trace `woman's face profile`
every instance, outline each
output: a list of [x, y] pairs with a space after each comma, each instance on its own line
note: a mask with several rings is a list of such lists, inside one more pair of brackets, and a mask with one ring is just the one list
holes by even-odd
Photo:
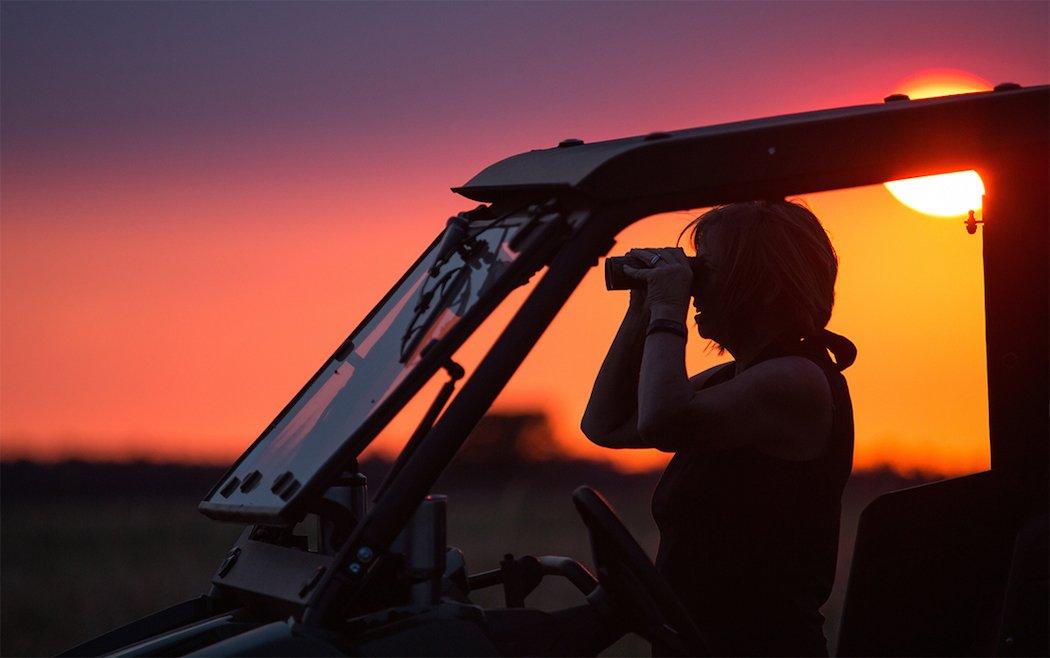
[[694, 317], [699, 335], [703, 338], [720, 342], [724, 339], [716, 301], [719, 296], [719, 276], [721, 256], [718, 248], [720, 244], [717, 230], [706, 230], [702, 239], [697, 240], [696, 248], [698, 260], [699, 274], [694, 280], [695, 284], [692, 292], [694, 309], [698, 312]]

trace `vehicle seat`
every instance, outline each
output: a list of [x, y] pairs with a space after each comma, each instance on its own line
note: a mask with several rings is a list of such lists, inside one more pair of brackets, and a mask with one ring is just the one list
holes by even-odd
[[985, 472], [889, 493], [870, 503], [861, 516], [848, 584], [837, 651], [840, 656], [957, 656], [992, 655], [997, 649], [1012, 557], [1019, 528], [1033, 515], [1031, 497], [998, 471]]
[[1045, 514], [1030, 520], [1018, 534], [1014, 550], [1004, 607], [997, 652], [998, 656], [1050, 656], [1050, 566], [1047, 559], [1050, 554], [1050, 518]]

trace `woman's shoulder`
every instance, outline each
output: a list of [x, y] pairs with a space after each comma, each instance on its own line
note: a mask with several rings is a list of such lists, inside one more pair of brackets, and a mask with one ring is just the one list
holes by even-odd
[[828, 370], [813, 359], [802, 355], [784, 355], [764, 360], [751, 366], [738, 376], [742, 379], [746, 379], [757, 391], [781, 400], [788, 399], [797, 402], [808, 402], [807, 406], [823, 406], [825, 402], [830, 406], [832, 402]]
[[804, 356], [788, 355], [769, 359], [756, 364], [741, 374], [749, 378], [760, 403], [777, 409], [782, 431], [770, 441], [758, 446], [761, 451], [772, 456], [795, 461], [807, 461], [820, 455], [830, 438], [835, 402], [830, 378], [831, 373], [813, 360]]
[[700, 390], [705, 386], [715, 382], [713, 380], [723, 378], [728, 374], [732, 374], [735, 367], [735, 361], [728, 361], [730, 362], [715, 365], [691, 377], [689, 381], [694, 391]]

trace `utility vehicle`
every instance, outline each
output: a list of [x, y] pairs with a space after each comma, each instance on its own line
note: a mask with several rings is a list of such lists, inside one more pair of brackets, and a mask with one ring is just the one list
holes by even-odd
[[[572, 558], [548, 556], [507, 559], [496, 569], [473, 573], [445, 529], [446, 499], [430, 492], [439, 476], [582, 278], [610, 250], [619, 231], [648, 215], [757, 198], [777, 198], [959, 170], [979, 171], [987, 190], [979, 239], [983, 239], [991, 464], [989, 471], [883, 495], [865, 509], [859, 529], [837, 650], [840, 655], [1045, 655], [1047, 643], [1048, 293], [1048, 153], [1050, 88], [1002, 84], [993, 91], [919, 100], [894, 95], [879, 103], [588, 143], [573, 139], [496, 162], [453, 191], [481, 205], [450, 218], [435, 240], [204, 498], [199, 510], [216, 521], [246, 524], [238, 541], [216, 562], [211, 591], [75, 647], [66, 655], [595, 655], [628, 631], [695, 655], [705, 654], [704, 639], [639, 545], [599, 493], [582, 485], [572, 499], [593, 547], [593, 572]], [[357, 456], [435, 376], [448, 379], [373, 497], [357, 468]], [[510, 293], [543, 269], [543, 275], [478, 365], [468, 374], [454, 360], [456, 350]], [[579, 606], [549, 613], [524, 607], [525, 596], [545, 577], [566, 577], [580, 592]], [[472, 591], [501, 584], [510, 606], [484, 610], [471, 602]], [[315, 533], [297, 534], [305, 519], [316, 519]]]

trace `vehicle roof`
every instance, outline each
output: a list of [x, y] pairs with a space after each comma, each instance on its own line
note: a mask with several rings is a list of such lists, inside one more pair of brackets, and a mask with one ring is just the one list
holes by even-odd
[[657, 211], [664, 207], [697, 207], [739, 199], [780, 196], [877, 183], [882, 181], [979, 167], [989, 155], [1003, 148], [1047, 143], [1046, 119], [1050, 86], [1022, 87], [1006, 84], [993, 91], [915, 100], [889, 98], [883, 103], [801, 113], [589, 143], [568, 140], [557, 147], [526, 152], [495, 162], [453, 191], [474, 200], [494, 202], [517, 195], [572, 189], [598, 201], [648, 200]]

